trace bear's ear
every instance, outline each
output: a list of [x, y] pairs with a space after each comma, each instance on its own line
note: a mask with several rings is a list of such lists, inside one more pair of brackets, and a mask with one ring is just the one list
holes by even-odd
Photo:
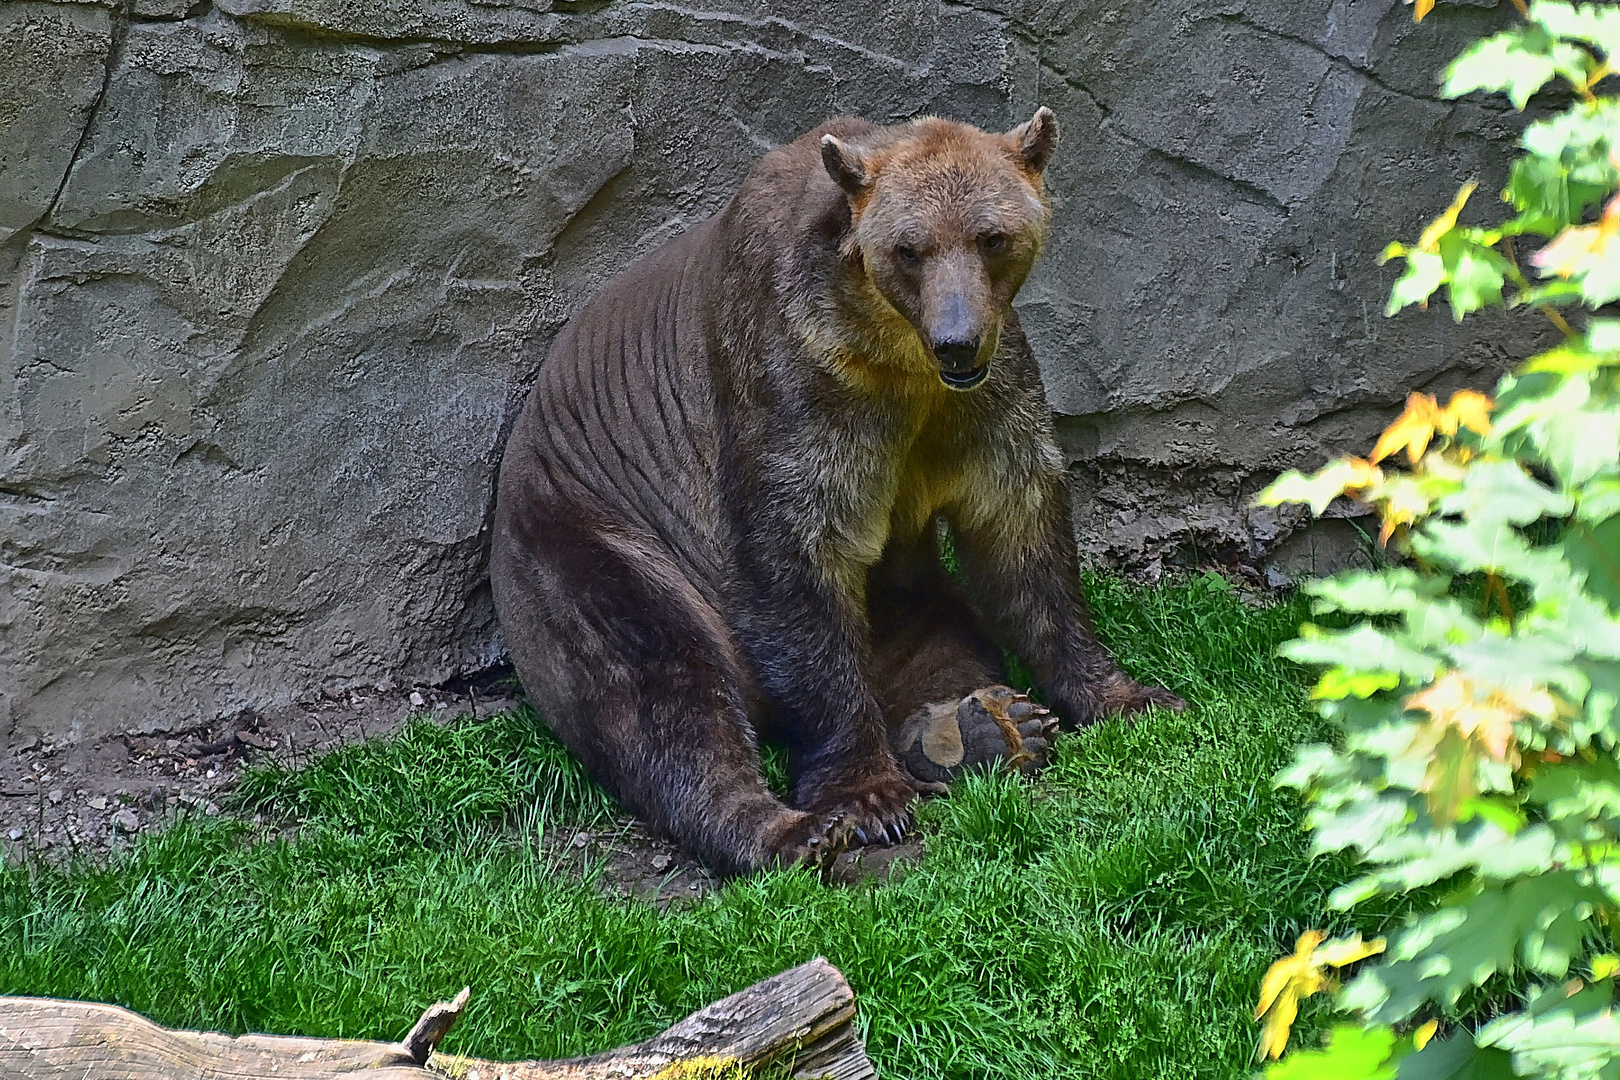
[[1011, 143], [1017, 160], [1028, 170], [1038, 174], [1044, 171], [1056, 147], [1058, 139], [1058, 127], [1055, 115], [1049, 107], [1041, 106], [1031, 119], [1008, 132], [1006, 136]]
[[848, 196], [856, 197], [872, 183], [868, 166], [860, 151], [830, 134], [825, 134], [821, 141], [822, 160], [829, 175]]

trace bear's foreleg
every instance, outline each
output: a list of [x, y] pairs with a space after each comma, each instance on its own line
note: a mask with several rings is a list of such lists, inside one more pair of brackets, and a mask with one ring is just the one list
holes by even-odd
[[864, 671], [868, 650], [868, 627], [859, 603], [834, 577], [783, 552], [772, 553], [768, 537], [742, 545], [755, 561], [754, 585], [756, 598], [741, 621], [739, 638], [773, 712], [774, 726], [787, 743], [792, 784], [791, 805], [816, 815], [839, 814], [860, 842], [896, 842], [910, 829], [910, 805], [918, 792], [898, 764], [890, 746], [884, 716]]

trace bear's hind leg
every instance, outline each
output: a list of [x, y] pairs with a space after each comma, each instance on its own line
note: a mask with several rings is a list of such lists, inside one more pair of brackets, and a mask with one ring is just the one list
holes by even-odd
[[1001, 652], [980, 629], [979, 620], [959, 590], [939, 566], [931, 545], [921, 550], [893, 554], [874, 573], [867, 593], [873, 640], [873, 684], [889, 725], [891, 745], [902, 765], [923, 790], [937, 791], [967, 769], [998, 762], [1030, 773], [1045, 765], [1057, 723], [1047, 710], [1001, 683], [1006, 678]]
[[533, 517], [546, 527], [512, 537], [510, 522], [501, 522], [493, 552], [492, 580], [511, 655], [530, 698], [551, 728], [625, 807], [668, 833], [686, 850], [722, 874], [741, 873], [779, 863], [822, 863], [847, 842], [847, 828], [836, 815], [814, 815], [789, 808], [768, 791], [747, 709], [745, 685], [719, 618], [666, 557], [644, 545], [578, 523], [581, 515], [550, 509]]

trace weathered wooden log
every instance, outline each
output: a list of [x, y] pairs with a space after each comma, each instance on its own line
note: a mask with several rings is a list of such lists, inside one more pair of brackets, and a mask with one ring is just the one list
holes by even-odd
[[337, 1080], [424, 1080], [447, 1076], [471, 1080], [694, 1080], [752, 1075], [770, 1065], [799, 1080], [867, 1080], [876, 1076], [854, 1025], [854, 996], [842, 974], [820, 957], [730, 996], [694, 1014], [652, 1039], [600, 1055], [556, 1061], [497, 1062], [438, 1053], [435, 1048], [466, 1005], [468, 989], [451, 1002], [432, 1005], [400, 1043], [255, 1035], [232, 1037], [216, 1033], [169, 1030], [117, 1006], [55, 999], [0, 997], [0, 1080]]

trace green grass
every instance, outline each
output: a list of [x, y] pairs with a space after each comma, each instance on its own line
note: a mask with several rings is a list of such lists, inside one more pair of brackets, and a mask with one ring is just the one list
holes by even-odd
[[[1298, 800], [1269, 783], [1297, 742], [1326, 734], [1305, 703], [1301, 673], [1273, 655], [1304, 617], [1299, 603], [1251, 611], [1213, 578], [1146, 590], [1098, 577], [1088, 584], [1101, 634], [1135, 675], [1167, 684], [1194, 703], [1188, 713], [1105, 724], [1061, 740], [1055, 766], [1037, 781], [980, 775], [922, 810], [928, 857], [897, 884], [830, 889], [802, 870], [747, 878], [690, 907], [661, 913], [646, 904], [604, 900], [594, 885], [560, 873], [532, 840], [538, 831], [603, 823], [612, 808], [565, 753], [524, 715], [411, 728], [394, 740], [344, 748], [298, 771], [262, 769], [243, 780], [240, 807], [269, 806], [299, 823], [295, 832], [267, 841], [240, 820], [198, 819], [141, 842], [109, 866], [0, 868], [0, 992], [116, 1001], [172, 1026], [397, 1039], [425, 1004], [472, 984], [472, 1006], [445, 1048], [488, 1057], [554, 1057], [596, 1051], [644, 1037], [710, 1001], [820, 953], [842, 968], [857, 991], [870, 1052], [884, 1077], [1242, 1077], [1252, 1071], [1254, 995], [1261, 972], [1306, 927], [1375, 929], [1380, 915], [1323, 913], [1326, 893], [1351, 873], [1342, 861], [1308, 859]], [[1308, 1008], [1298, 1030], [1307, 1037], [1322, 1017]]]

